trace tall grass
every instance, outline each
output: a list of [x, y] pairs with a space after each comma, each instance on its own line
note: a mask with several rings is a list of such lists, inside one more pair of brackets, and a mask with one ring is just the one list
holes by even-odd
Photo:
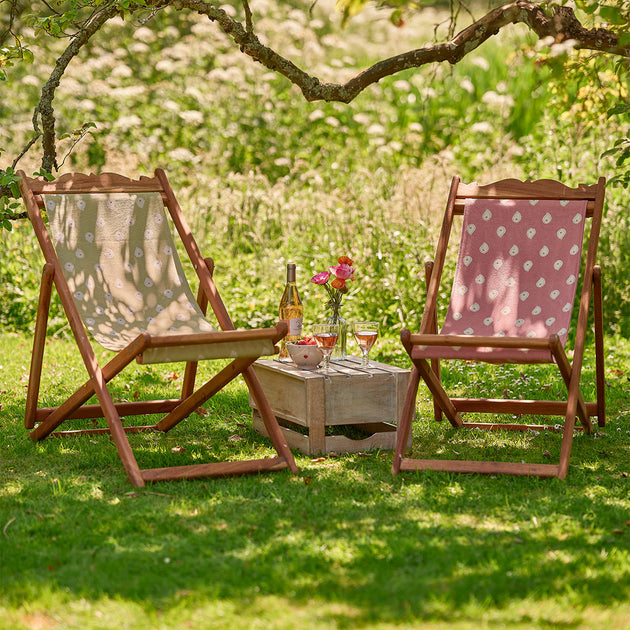
[[[557, 116], [560, 98], [551, 70], [518, 52], [532, 43], [520, 27], [492, 40], [455, 67], [442, 65], [385, 79], [349, 104], [307, 103], [285, 79], [267, 71], [233, 49], [216, 27], [198, 16], [166, 11], [154, 18], [151, 28], [115, 21], [70, 65], [55, 102], [58, 130], [67, 133], [89, 119], [98, 125], [94, 135], [67, 157], [62, 170], [113, 170], [135, 176], [165, 167], [206, 254], [216, 258], [218, 283], [229, 290], [231, 310], [241, 325], [259, 325], [275, 320], [284, 264], [290, 259], [298, 264], [298, 277], [308, 319], [321, 315], [323, 298], [307, 280], [344, 253], [353, 256], [359, 276], [343, 307], [346, 316], [377, 319], [394, 332], [404, 325], [416, 328], [422, 311], [424, 262], [432, 253], [449, 180], [457, 172], [466, 181], [490, 181], [504, 177], [560, 178], [570, 185], [610, 173], [611, 164], [598, 158], [617, 129], [612, 121]], [[418, 19], [397, 30], [378, 12], [368, 12], [342, 32], [328, 3], [294, 5], [259, 0], [252, 5], [259, 27], [269, 41], [326, 80], [343, 80], [376, 59], [414, 46], [432, 36], [431, 25]], [[12, 329], [32, 328], [41, 260], [26, 221], [0, 242], [0, 280], [5, 288], [0, 306], [0, 323]], [[606, 276], [605, 313], [608, 329], [630, 335], [630, 299], [627, 294], [629, 236], [627, 212], [620, 191], [610, 189], [600, 257]], [[34, 44], [37, 64], [15, 71], [3, 91], [0, 114], [7, 123], [0, 131], [0, 144], [16, 155], [29, 133], [30, 113], [39, 96], [39, 87], [61, 45], [40, 39]], [[27, 171], [39, 166], [31, 156], [22, 162]], [[576, 96], [573, 83], [565, 89]]]

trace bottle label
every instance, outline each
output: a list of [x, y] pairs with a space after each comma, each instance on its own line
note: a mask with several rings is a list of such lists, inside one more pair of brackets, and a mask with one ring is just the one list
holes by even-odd
[[303, 318], [293, 318], [288, 320], [288, 335], [293, 336], [301, 336], [303, 323]]

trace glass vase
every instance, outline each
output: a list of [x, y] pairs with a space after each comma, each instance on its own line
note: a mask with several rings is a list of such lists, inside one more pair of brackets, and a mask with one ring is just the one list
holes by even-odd
[[327, 323], [339, 324], [339, 336], [334, 349], [331, 355], [331, 359], [345, 359], [347, 355], [347, 334], [348, 326], [346, 320], [337, 313], [333, 311], [326, 320]]

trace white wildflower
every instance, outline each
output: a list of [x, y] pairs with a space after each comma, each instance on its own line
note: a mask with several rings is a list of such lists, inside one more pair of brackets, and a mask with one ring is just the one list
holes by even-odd
[[160, 72], [164, 72], [168, 74], [172, 74], [176, 72], [178, 65], [169, 59], [162, 59], [157, 62], [155, 66], [156, 70]]
[[93, 111], [96, 107], [96, 105], [94, 101], [90, 99], [82, 99], [77, 102], [76, 107], [81, 110], [88, 111]]
[[222, 10], [228, 15], [233, 18], [236, 17], [237, 13], [236, 8], [230, 5], [225, 4], [218, 7]]
[[174, 101], [170, 99], [166, 99], [162, 104], [163, 109], [173, 112], [178, 113], [180, 109], [179, 104]]
[[478, 67], [486, 71], [490, 70], [490, 64], [486, 58], [478, 56], [471, 59], [471, 63], [477, 67]]
[[467, 77], [465, 77], [460, 83], [460, 87], [464, 90], [470, 94], [474, 94], [475, 89], [474, 86], [473, 82]]
[[116, 122], [116, 128], [125, 130], [130, 129], [133, 127], [140, 127], [142, 124], [142, 118], [133, 114], [130, 116], [121, 116]]
[[133, 54], [145, 54], [150, 52], [150, 47], [146, 44], [142, 42], [136, 42], [129, 46], [129, 51]]
[[501, 95], [494, 91], [490, 90], [483, 95], [481, 100], [490, 108], [501, 111], [501, 110], [508, 109], [514, 106], [514, 98], [510, 95]]
[[386, 132], [386, 128], [379, 124], [372, 124], [366, 130], [368, 134], [373, 135], [384, 135]]
[[169, 152], [169, 156], [173, 161], [182, 162], [190, 162], [195, 161], [196, 157], [190, 150], [183, 147], [179, 147]]
[[325, 118], [324, 122], [333, 127], [339, 127], [340, 123], [338, 119], [332, 116], [329, 116]]
[[133, 71], [127, 65], [123, 64], [118, 64], [113, 68], [111, 72], [111, 76], [127, 78], [133, 76]]
[[470, 128], [472, 132], [486, 134], [490, 134], [494, 129], [492, 125], [486, 121], [482, 121], [474, 124]]
[[393, 87], [397, 90], [401, 91], [408, 92], [411, 90], [411, 86], [409, 82], [405, 80], [398, 80], [393, 83]]
[[324, 118], [325, 116], [324, 112], [320, 109], [316, 109], [318, 110], [314, 110], [309, 116], [309, 119], [311, 122]]
[[371, 122], [371, 118], [368, 114], [361, 112], [359, 112], [353, 116], [353, 120], [357, 123], [361, 125], [367, 125]]
[[113, 88], [109, 91], [109, 95], [116, 100], [124, 100], [130, 98], [138, 97], [144, 95], [148, 91], [146, 87], [142, 85], [133, 85], [125, 87]]
[[204, 121], [204, 117], [202, 113], [198, 111], [192, 110], [187, 110], [179, 113], [179, 117], [189, 124], [196, 125], [201, 125]]
[[294, 9], [289, 12], [288, 17], [289, 19], [304, 25], [306, 21], [306, 17], [303, 11], [296, 9]]
[[134, 33], [133, 37], [137, 40], [147, 43], [155, 41], [156, 35], [153, 30], [147, 27], [139, 27]]
[[563, 42], [551, 46], [551, 57], [557, 57], [562, 55], [571, 53], [575, 47], [577, 40], [572, 39], [568, 39]]

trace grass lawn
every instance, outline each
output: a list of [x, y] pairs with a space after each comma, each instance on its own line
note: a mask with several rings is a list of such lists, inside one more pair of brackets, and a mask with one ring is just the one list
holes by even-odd
[[[161, 483], [138, 490], [129, 485], [112, 443], [105, 437], [31, 442], [22, 424], [31, 340], [24, 334], [5, 334], [0, 345], [0, 629], [129, 628], [459, 628], [630, 627], [630, 342], [619, 339], [607, 340], [608, 426], [593, 436], [576, 435], [567, 481], [425, 473], [390, 475], [392, 452], [375, 452], [314, 459], [297, 454], [298, 476], [285, 472], [230, 479]], [[267, 441], [252, 431], [246, 387], [237, 384], [218, 396], [206, 415], [194, 415], [168, 435], [133, 437], [141, 467], [169, 459], [192, 460], [272, 454]], [[42, 391], [45, 405], [59, 403], [82, 380], [83, 370], [71, 342], [51, 339], [45, 358], [47, 374]], [[463, 457], [479, 448], [509, 450], [500, 442], [466, 445], [460, 432], [432, 425], [430, 405], [421, 387], [413, 448], [459, 451]], [[181, 366], [154, 366], [146, 373], [131, 370], [118, 384], [115, 396], [132, 398], [142, 384], [163, 397], [181, 381]], [[506, 377], [493, 381], [484, 370], [470, 366], [445, 375], [452, 386], [471, 387], [475, 379], [506, 387]], [[555, 451], [560, 436], [546, 435], [522, 438], [523, 457], [539, 457], [543, 450]], [[510, 377], [508, 388], [540, 388], [545, 374], [527, 378], [521, 373]], [[373, 358], [384, 359], [397, 341], [385, 338]], [[170, 453], [174, 446], [184, 446], [184, 453]]]

